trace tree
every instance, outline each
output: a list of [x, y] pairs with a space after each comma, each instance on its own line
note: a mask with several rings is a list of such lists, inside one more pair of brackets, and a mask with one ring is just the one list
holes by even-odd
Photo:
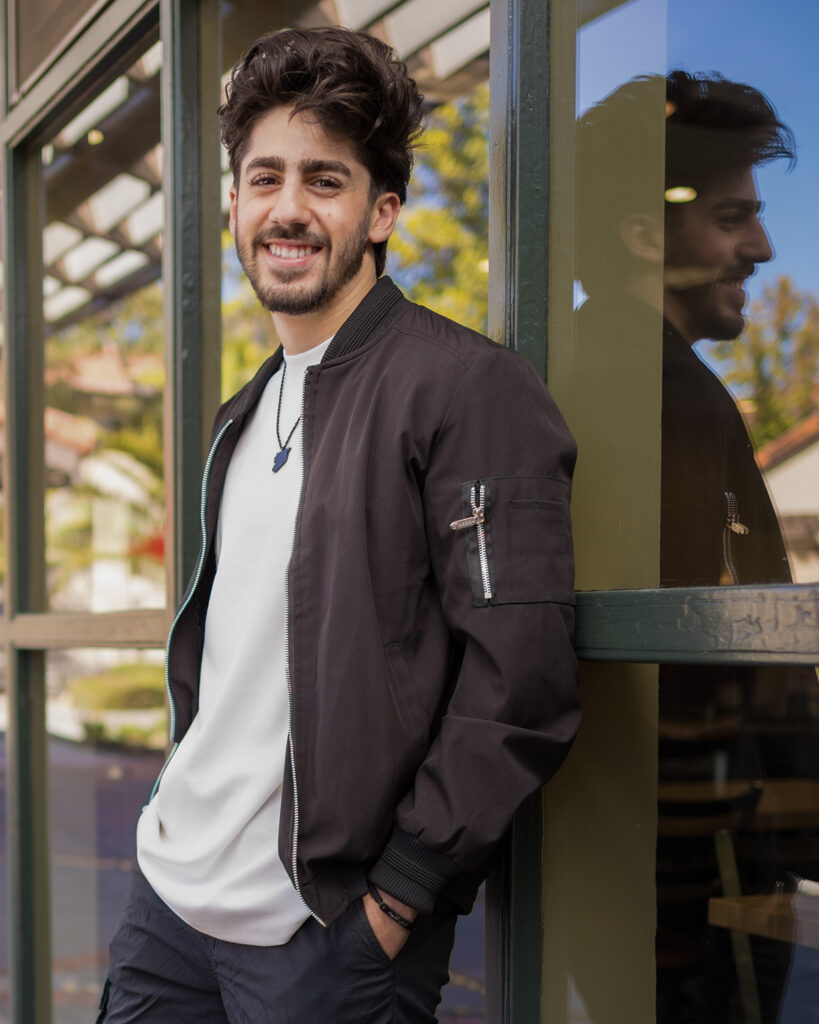
[[465, 98], [443, 104], [434, 110], [416, 155], [416, 168], [409, 198], [389, 245], [389, 271], [412, 299], [477, 330], [486, 331], [488, 300], [488, 136], [489, 90], [485, 83]]
[[737, 339], [711, 343], [711, 349], [719, 363], [725, 381], [738, 398], [751, 400], [750, 427], [754, 443], [757, 448], [776, 437], [813, 411], [819, 399], [819, 304], [813, 292], [799, 290], [789, 276], [780, 276], [773, 284], [765, 285], [761, 298], [752, 303], [743, 333]]
[[240, 389], [253, 376], [260, 365], [278, 345], [271, 317], [260, 305], [247, 278], [241, 269], [230, 233], [226, 229], [222, 234], [222, 356], [221, 364], [222, 384], [222, 399], [226, 399]]

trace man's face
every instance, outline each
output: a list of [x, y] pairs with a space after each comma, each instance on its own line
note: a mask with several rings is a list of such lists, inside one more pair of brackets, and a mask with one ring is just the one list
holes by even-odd
[[756, 264], [769, 261], [773, 254], [767, 235], [759, 219], [761, 209], [751, 169], [726, 174], [716, 179], [694, 200], [668, 211], [665, 230], [664, 313], [691, 344], [700, 339], [726, 340], [738, 337], [744, 326], [743, 308], [747, 299], [743, 284], [755, 271]]
[[[275, 314], [299, 315], [325, 309], [350, 294], [369, 289], [375, 278], [371, 254], [365, 264], [370, 243], [388, 238], [395, 216], [384, 218], [384, 197], [371, 196], [371, 177], [348, 142], [328, 136], [320, 126], [300, 115], [292, 116], [290, 107], [276, 107], [258, 121], [253, 129], [236, 184], [231, 190], [230, 224], [240, 262], [263, 306]], [[386, 204], [397, 213], [398, 200]]]

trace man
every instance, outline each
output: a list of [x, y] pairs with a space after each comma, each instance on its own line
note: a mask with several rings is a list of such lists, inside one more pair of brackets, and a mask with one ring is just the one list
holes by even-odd
[[383, 272], [386, 245], [405, 197], [422, 110], [417, 88], [388, 47], [362, 34], [328, 28], [263, 36], [235, 67], [220, 116], [233, 174], [230, 222], [240, 260], [282, 346], [217, 414], [203, 487], [203, 543], [197, 570], [171, 631], [167, 659], [174, 751], [138, 824], [139, 874], [112, 949], [110, 975], [100, 1019], [110, 1022], [431, 1022], [445, 980], [456, 912], [469, 910], [490, 854], [520, 801], [557, 770], [578, 724], [568, 500], [575, 445], [531, 366], [515, 354], [406, 300]]

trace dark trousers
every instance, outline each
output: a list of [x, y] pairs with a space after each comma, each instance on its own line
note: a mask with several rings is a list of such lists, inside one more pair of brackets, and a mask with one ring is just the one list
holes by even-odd
[[454, 939], [455, 912], [421, 917], [405, 946], [391, 962], [372, 933], [361, 900], [355, 900], [344, 914], [326, 930], [311, 917], [286, 945], [267, 947], [241, 945], [208, 937], [187, 925], [158, 898], [142, 875], [135, 871], [128, 902], [110, 948], [109, 976], [101, 1003], [98, 1024], [336, 1024], [433, 1024], [442, 986], [448, 980], [448, 963]]

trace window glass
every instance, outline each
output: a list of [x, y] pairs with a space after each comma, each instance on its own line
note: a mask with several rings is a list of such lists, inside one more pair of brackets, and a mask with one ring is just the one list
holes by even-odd
[[38, 70], [42, 68], [43, 62], [61, 48], [79, 21], [86, 16], [94, 5], [94, 0], [36, 0], [32, 1], [14, 0], [9, 4], [10, 14], [9, 24], [14, 33], [13, 44], [15, 48], [16, 64], [15, 85], [19, 88]]
[[127, 898], [130, 873], [135, 859], [135, 823], [162, 765], [167, 734], [163, 650], [73, 649], [49, 652], [46, 661], [52, 951], [53, 1017], [55, 1024], [76, 1024], [93, 1018], [106, 972], [108, 945]]
[[[9, 911], [8, 872], [5, 870], [0, 873], [0, 1024], [10, 1024], [10, 956], [8, 931]], [[6, 658], [5, 649], [0, 649], [0, 858], [5, 865], [7, 861], [7, 841], [6, 766], [6, 742], [8, 718], [6, 675]]]
[[[584, 532], [577, 551], [582, 589], [646, 586], [705, 587], [816, 582], [819, 551], [819, 323], [816, 294], [819, 267], [812, 240], [819, 213], [814, 184], [819, 164], [819, 135], [810, 98], [818, 74], [809, 40], [819, 27], [815, 7], [797, 2], [708, 3], [703, 0], [634, 0], [630, 3], [574, 4], [577, 37], [572, 161], [554, 154], [571, 185], [554, 217], [569, 228], [570, 245], [555, 254], [557, 268], [574, 268], [558, 300], [572, 309], [568, 412], [586, 406], [576, 430], [581, 451], [576, 498], [611, 499], [594, 537]], [[786, 1024], [819, 1014], [818, 939], [812, 924], [819, 890], [819, 758], [819, 687], [813, 666], [709, 666], [704, 632], [702, 664], [659, 666], [659, 784], [656, 859], [656, 1019], [669, 1024], [762, 1020]], [[630, 529], [617, 522], [620, 478], [631, 488], [621, 507], [650, 510], [637, 545], [658, 555], [657, 563], [633, 576], [627, 563], [607, 578], [597, 565]], [[598, 992], [578, 982], [572, 1020], [604, 1021]]]
[[162, 222], [159, 66], [161, 52], [157, 43], [88, 105], [42, 151], [42, 181], [46, 221], [43, 233], [43, 304], [46, 355], [45, 384], [46, 542], [48, 606], [53, 610], [98, 612], [163, 606], [165, 598], [162, 403], [164, 376], [162, 350], [162, 289], [159, 280]]
[[[4, 437], [6, 426], [5, 386], [5, 342], [4, 333], [5, 329], [4, 302], [4, 266], [0, 260], [0, 443]], [[6, 560], [4, 527], [5, 515], [5, 495], [3, 489], [2, 462], [3, 455], [0, 453], [0, 595], [4, 595], [3, 589], [6, 573]], [[6, 597], [2, 596], [0, 600], [4, 605]]]
[[[816, 12], [796, 2], [775, 17], [764, 4], [726, 5], [639, 0], [612, 8], [581, 26], [577, 35], [576, 238], [574, 293], [576, 343], [610, 334], [618, 360], [627, 357], [619, 332], [643, 336], [662, 352], [660, 583], [665, 586], [814, 582], [819, 571], [819, 426], [816, 383], [819, 378], [819, 315], [816, 296], [816, 256], [807, 239], [818, 210], [812, 187], [819, 155], [811, 110], [804, 97], [804, 77], [816, 74], [800, 39], [815, 26]], [[612, 36], [629, 42], [622, 54], [611, 47]]]
[[[0, 859], [5, 864], [7, 857], [6, 797], [6, 737], [8, 717], [6, 689], [6, 663], [5, 648], [0, 648]], [[9, 915], [7, 871], [0, 872], [0, 1024], [6, 1024], [10, 1019], [8, 925]], [[4, 386], [5, 382], [4, 361], [5, 356], [4, 333], [4, 280], [3, 265], [0, 261], [0, 372], [0, 442], [5, 430], [5, 415]], [[2, 475], [0, 475], [0, 615], [5, 613], [5, 596], [4, 589], [6, 569], [6, 559], [4, 531], [5, 497], [2, 486]]]

